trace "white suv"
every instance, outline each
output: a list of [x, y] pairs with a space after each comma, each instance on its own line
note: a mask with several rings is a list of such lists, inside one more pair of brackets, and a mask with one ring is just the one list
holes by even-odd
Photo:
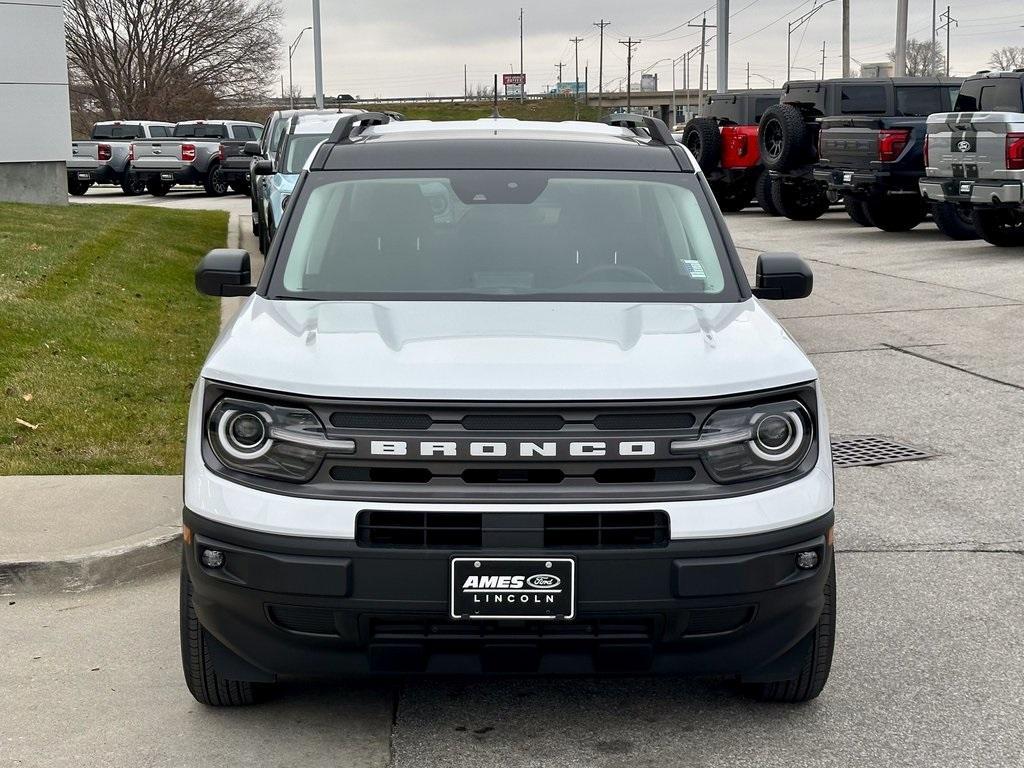
[[761, 255], [752, 291], [708, 186], [690, 155], [657, 119], [619, 115], [612, 124], [522, 122], [497, 118], [468, 122], [392, 122], [382, 113], [343, 117], [300, 175], [258, 285], [250, 286], [248, 254], [225, 249], [209, 253], [196, 271], [197, 287], [211, 296], [249, 296], [208, 356], [191, 403], [186, 454], [181, 636], [186, 681], [198, 701], [213, 705], [248, 704], [263, 685], [281, 678], [393, 674], [675, 673], [734, 676], [762, 699], [793, 702], [817, 697], [828, 678], [834, 640], [833, 474], [825, 411], [815, 368], [758, 299], [802, 298], [811, 291], [811, 271], [793, 254]]

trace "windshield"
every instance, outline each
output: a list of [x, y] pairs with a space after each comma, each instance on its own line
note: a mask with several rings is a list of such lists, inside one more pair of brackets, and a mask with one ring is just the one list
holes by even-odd
[[271, 280], [271, 294], [296, 298], [497, 298], [575, 299], [605, 296], [611, 300], [726, 301], [739, 297], [717, 230], [696, 177], [682, 174], [640, 174], [489, 170], [470, 170], [414, 177], [402, 172], [376, 177], [326, 181], [305, 194], [294, 211]]
[[307, 160], [317, 146], [327, 138], [330, 134], [293, 134], [289, 136], [284, 147], [284, 157], [280, 172], [287, 174], [297, 174], [302, 171]]
[[105, 125], [95, 125], [93, 128], [91, 138], [96, 140], [106, 139], [142, 138], [145, 134], [142, 125], [124, 125], [109, 124]]
[[183, 138], [227, 138], [227, 129], [225, 125], [219, 124], [180, 124], [175, 126], [174, 131], [174, 137]]

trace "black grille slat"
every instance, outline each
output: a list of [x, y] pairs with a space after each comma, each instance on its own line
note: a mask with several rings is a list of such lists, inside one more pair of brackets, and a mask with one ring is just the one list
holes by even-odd
[[369, 411], [336, 411], [330, 415], [330, 422], [334, 427], [354, 429], [409, 430], [421, 431], [429, 429], [433, 423], [430, 415], [425, 413], [412, 413]]
[[647, 431], [671, 429], [671, 430], [692, 428], [696, 422], [695, 417], [692, 413], [680, 412], [670, 412], [656, 413], [621, 413], [603, 414], [596, 417], [593, 422], [596, 429], [609, 431], [613, 430], [624, 431], [638, 430]]
[[[667, 546], [670, 536], [668, 516], [664, 511], [617, 511], [590, 513], [538, 513], [529, 517], [524, 514], [522, 525], [509, 525], [508, 518], [494, 513], [454, 512], [416, 512], [381, 510], [362, 510], [357, 517], [357, 541], [360, 546], [375, 547], [447, 548], [456, 547], [481, 547], [489, 536], [500, 536], [511, 531], [524, 536], [508, 546], [567, 548], [642, 548]], [[540, 521], [531, 525], [530, 520]]]
[[515, 432], [520, 431], [559, 431], [565, 426], [565, 420], [561, 415], [555, 414], [522, 415], [512, 414], [491, 415], [487, 414], [478, 414], [465, 416], [461, 422], [464, 429], [471, 431]]
[[685, 631], [685, 636], [709, 635], [735, 631], [748, 623], [753, 616], [753, 608], [749, 606], [738, 606], [733, 607], [702, 609], [691, 610]]
[[277, 626], [290, 631], [299, 632], [310, 634], [329, 635], [337, 633], [333, 610], [327, 608], [292, 606], [268, 606], [268, 612], [271, 619]]
[[575, 623], [527, 622], [514, 625], [483, 621], [470, 623], [446, 624], [425, 620], [418, 622], [380, 619], [371, 622], [370, 635], [372, 641], [403, 641], [476, 642], [483, 640], [487, 642], [525, 640], [560, 642], [640, 641], [648, 642], [655, 638], [657, 632], [654, 621], [599, 621]]

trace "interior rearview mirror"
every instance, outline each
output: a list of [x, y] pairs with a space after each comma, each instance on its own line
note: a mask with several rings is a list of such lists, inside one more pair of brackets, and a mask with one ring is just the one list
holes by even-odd
[[195, 271], [195, 284], [198, 291], [203, 294], [216, 297], [247, 296], [253, 293], [255, 288], [251, 283], [250, 255], [246, 250], [221, 248], [212, 250], [203, 257]]
[[778, 253], [765, 253], [758, 256], [756, 268], [756, 279], [752, 294], [761, 299], [784, 300], [805, 298], [811, 294], [813, 286], [813, 275], [810, 266], [795, 253], [782, 252]]
[[259, 141], [249, 140], [244, 144], [243, 153], [250, 156], [256, 156], [261, 154], [261, 149]]
[[268, 159], [260, 159], [262, 160], [257, 160], [253, 167], [253, 170], [256, 175], [271, 175], [275, 173], [273, 161]]

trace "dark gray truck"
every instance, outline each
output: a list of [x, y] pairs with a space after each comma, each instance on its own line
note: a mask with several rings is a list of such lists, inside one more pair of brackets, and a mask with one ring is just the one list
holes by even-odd
[[146, 180], [147, 191], [155, 195], [164, 195], [175, 185], [201, 185], [211, 197], [225, 195], [231, 190], [245, 194], [247, 185], [243, 176], [233, 178], [224, 173], [224, 162], [229, 153], [236, 154], [241, 152], [246, 142], [260, 138], [263, 128], [259, 123], [227, 120], [193, 120], [176, 123], [171, 138], [135, 143], [132, 164], [133, 171]]
[[72, 142], [72, 154], [66, 165], [67, 170], [68, 190], [71, 195], [83, 195], [94, 185], [118, 185], [126, 195], [137, 195], [145, 192], [145, 181], [131, 171], [131, 144], [138, 139], [158, 139], [170, 136], [175, 124], [170, 123], [136, 120], [97, 121], [92, 127], [89, 140], [77, 140]]
[[[771, 173], [773, 202], [783, 215], [796, 220], [811, 220], [819, 217], [844, 196], [842, 176], [839, 185], [831, 184], [832, 174], [815, 176], [820, 161], [819, 146], [820, 134], [826, 124], [831, 128], [849, 128], [866, 131], [856, 139], [867, 141], [863, 148], [866, 152], [871, 141], [877, 160], [878, 121], [884, 118], [926, 117], [897, 113], [919, 111], [911, 105], [925, 101], [936, 104], [950, 103], [958, 81], [935, 78], [838, 78], [825, 80], [790, 81], [784, 84], [780, 103], [766, 110], [759, 125], [758, 138], [762, 162]], [[854, 189], [850, 199], [845, 201], [850, 217], [863, 222], [862, 207], [855, 204], [862, 193]], [[887, 151], [908, 148], [897, 141], [892, 143]], [[838, 123], [826, 123], [830, 118], [839, 118]], [[847, 168], [830, 168], [829, 170], [853, 171]]]
[[930, 208], [938, 229], [953, 239], [963, 240], [977, 238], [970, 216], [954, 205], [940, 202], [931, 205], [920, 195], [919, 182], [925, 174], [925, 151], [928, 115], [949, 110], [956, 99], [961, 80], [940, 80], [916, 78], [910, 84], [897, 80], [892, 87], [878, 85], [862, 99], [864, 114], [827, 117], [820, 120], [819, 157], [812, 176], [835, 195], [841, 195], [851, 218], [858, 223], [892, 232], [910, 230], [925, 220]]

